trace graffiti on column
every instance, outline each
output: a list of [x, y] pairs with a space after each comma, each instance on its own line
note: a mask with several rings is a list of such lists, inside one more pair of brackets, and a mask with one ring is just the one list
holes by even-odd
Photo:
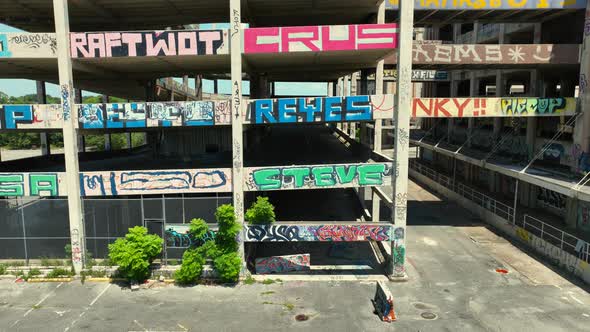
[[369, 24], [363, 25], [319, 26], [252, 28], [244, 30], [244, 54], [261, 53], [313, 52], [376, 49], [392, 49], [397, 47], [398, 39], [397, 24]]
[[[553, 9], [581, 9], [586, 8], [586, 3], [584, 0], [562, 1], [534, 0], [509, 0], [455, 1], [435, 0], [431, 1], [421, 0], [415, 0], [415, 10], [425, 10], [429, 9], [436, 10], [470, 10], [509, 9], [530, 10]], [[399, 8], [399, 0], [386, 0], [386, 9], [395, 9]]]
[[274, 256], [269, 257], [257, 258], [256, 257], [255, 262], [256, 273], [259, 274], [282, 273], [296, 271], [308, 271], [310, 268], [310, 254], [298, 254], [294, 255]]
[[559, 116], [574, 115], [576, 111], [576, 102], [575, 98], [565, 98], [560, 97], [556, 98], [414, 98], [412, 108], [412, 117], [511, 117], [540, 116]]
[[69, 121], [71, 118], [71, 107], [69, 97], [70, 99], [72, 86], [71, 84], [64, 84], [62, 85], [61, 86], [61, 97], [62, 107], [63, 117], [64, 121]]
[[230, 169], [200, 169], [198, 170], [169, 170], [147, 171], [121, 171], [99, 172], [85, 172], [80, 174], [80, 184], [82, 196], [106, 196], [151, 194], [205, 192], [231, 192], [231, 173]]
[[587, 202], [581, 201], [578, 201], [578, 208], [577, 215], [578, 213], [577, 224], [577, 228], [582, 230], [585, 231], [589, 231], [590, 229], [590, 204]]
[[71, 54], [72, 58], [89, 58], [122, 57], [202, 55], [229, 54], [227, 44], [228, 35], [227, 30], [202, 30], [196, 31], [184, 30], [182, 31], [160, 31], [138, 32], [111, 32], [89, 33], [70, 33], [70, 40]]
[[[414, 42], [413, 47], [413, 64], [423, 64], [427, 65], [442, 64], [460, 64], [465, 65], [469, 64], [473, 65], [480, 64], [510, 64], [514, 65], [535, 64], [579, 64], [578, 54], [579, 54], [580, 45], [576, 44], [461, 44], [443, 44]], [[386, 58], [386, 64], [395, 64], [397, 60], [395, 55]]]
[[388, 184], [391, 180], [393, 169], [392, 163], [367, 163], [365, 164], [329, 164], [323, 165], [301, 166], [259, 167], [254, 167], [246, 168], [244, 173], [246, 191], [282, 190], [295, 189], [313, 189], [336, 188], [370, 186], [379, 186]]
[[342, 224], [318, 224], [314, 225], [247, 225], [246, 236], [246, 242], [287, 242], [310, 241], [333, 242], [378, 241], [388, 241], [392, 240], [394, 236], [403, 235], [403, 231], [393, 230], [394, 226], [387, 224], [365, 224], [361, 225], [355, 224], [348, 225]]

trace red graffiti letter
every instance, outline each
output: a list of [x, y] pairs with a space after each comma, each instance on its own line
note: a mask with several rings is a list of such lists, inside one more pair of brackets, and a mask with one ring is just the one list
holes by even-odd
[[[413, 106], [412, 113], [413, 113], [412, 117], [416, 117], [417, 111], [416, 113], [417, 104], [421, 109], [429, 118], [432, 114], [431, 110], [432, 108], [432, 99], [413, 98]], [[421, 101], [423, 100], [428, 100], [429, 102], [429, 107], [428, 107]]]
[[[354, 50], [356, 44], [355, 25], [350, 25], [346, 27], [348, 31], [348, 39], [343, 39], [341, 34], [337, 33], [341, 31], [341, 26], [332, 27], [328, 26], [322, 26], [322, 49], [325, 51], [348, 50]], [[331, 30], [335, 30], [334, 36], [331, 35]], [[335, 39], [331, 39], [331, 37], [336, 37]]]
[[397, 38], [398, 34], [397, 29], [397, 24], [371, 24], [367, 25], [357, 25], [357, 49], [374, 49], [397, 48]]
[[444, 116], [445, 117], [451, 117], [451, 115], [444, 107], [444, 105], [450, 100], [447, 98], [437, 98], [435, 99], [434, 110], [434, 116], [437, 117], [443, 117], [439, 116], [439, 112], [445, 115]]
[[279, 27], [275, 28], [250, 28], [244, 30], [244, 53], [275, 53], [279, 52]]
[[463, 112], [465, 108], [465, 106], [473, 99], [469, 98], [466, 98], [463, 103], [460, 104], [458, 101], [460, 99], [456, 98], [452, 98], [453, 101], [458, 110], [458, 114], [457, 117], [463, 117]]

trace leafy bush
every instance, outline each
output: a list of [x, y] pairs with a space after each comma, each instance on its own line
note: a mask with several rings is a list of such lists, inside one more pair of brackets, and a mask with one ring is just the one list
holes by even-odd
[[162, 250], [163, 239], [156, 235], [148, 235], [146, 227], [136, 226], [129, 230], [124, 239], [118, 239], [113, 243], [109, 245], [109, 256], [112, 262], [118, 265], [122, 276], [130, 280], [141, 281], [145, 280], [149, 275], [149, 268], [151, 263]]
[[214, 261], [215, 269], [218, 271], [219, 275], [224, 282], [233, 282], [237, 281], [240, 273], [242, 263], [240, 258], [236, 252], [231, 252], [220, 256]]
[[270, 224], [275, 222], [275, 216], [274, 207], [269, 201], [268, 197], [262, 197], [258, 196], [256, 202], [246, 211], [245, 218], [249, 223], [254, 224]]
[[205, 260], [201, 254], [195, 249], [189, 249], [184, 252], [181, 267], [174, 275], [176, 282], [182, 284], [188, 284], [196, 282], [200, 278]]
[[221, 255], [221, 252], [214, 241], [207, 241], [201, 246], [197, 248], [196, 249], [197, 253], [199, 253], [202, 257], [206, 259], [210, 259], [214, 260]]
[[196, 240], [197, 243], [202, 244], [203, 240], [206, 236], [209, 231], [209, 227], [206, 222], [206, 221], [200, 218], [196, 218], [191, 220], [189, 227], [189, 233], [192, 238]]
[[48, 278], [69, 277], [75, 274], [71, 271], [63, 268], [56, 268], [48, 273], [46, 276]]
[[34, 277], [38, 276], [42, 274], [40, 270], [36, 268], [32, 268], [34, 269], [30, 269], [26, 277], [27, 280], [33, 277]]
[[215, 241], [219, 250], [225, 254], [238, 251], [238, 244], [236, 240], [237, 236], [241, 229], [241, 225], [236, 222], [233, 205], [225, 204], [218, 207], [216, 211], [215, 216], [219, 226], [219, 229], [216, 236]]
[[0, 275], [2, 275], [6, 274], [6, 269], [7, 271], [6, 265], [2, 264], [0, 264]]

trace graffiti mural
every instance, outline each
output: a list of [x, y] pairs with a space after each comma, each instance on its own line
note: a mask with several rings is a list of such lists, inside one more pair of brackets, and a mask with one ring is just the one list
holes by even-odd
[[65, 173], [0, 173], [0, 196], [14, 197], [33, 196], [66, 196], [65, 176]]
[[412, 117], [459, 117], [513, 117], [536, 116], [555, 116], [574, 115], [576, 110], [576, 102], [575, 98], [562, 98], [557, 98], [414, 98], [412, 109]]
[[374, 241], [387, 241], [392, 240], [394, 231], [392, 225], [382, 224], [353, 224], [347, 225], [325, 224], [305, 225], [251, 225], [247, 226], [245, 242], [286, 242], [309, 241], [333, 242]]
[[229, 54], [228, 41], [228, 30], [184, 30], [182, 31], [160, 31], [138, 32], [110, 32], [88, 33], [70, 33], [70, 40], [71, 54], [72, 58], [89, 58], [122, 57], [203, 55]]
[[57, 129], [63, 127], [63, 119], [60, 105], [0, 105], [0, 129], [10, 130], [25, 129]]
[[[474, 10], [507, 9], [531, 10], [548, 9], [581, 9], [586, 8], [584, 0], [563, 1], [531, 0], [499, 0], [465, 1], [428, 0], [415, 0], [415, 10], [425, 10], [429, 9], [438, 10]], [[399, 8], [399, 0], [386, 0], [386, 9], [395, 9]]]
[[[306, 123], [313, 122], [334, 122], [357, 121], [371, 121], [373, 118], [373, 111], [383, 101], [383, 96], [351, 96], [347, 97], [290, 98], [249, 100], [246, 104], [247, 111], [244, 122], [255, 124], [293, 123], [302, 122]], [[394, 98], [386, 98], [392, 101]], [[390, 110], [394, 109], [392, 104]]]
[[377, 49], [392, 49], [397, 47], [397, 37], [398, 33], [396, 24], [368, 24], [364, 25], [318, 26], [278, 27], [244, 29], [244, 54], [258, 53], [314, 52]]
[[[511, 64], [515, 65], [534, 64], [579, 64], [578, 53], [579, 55], [580, 45], [576, 44], [457, 44], [425, 43], [415, 42], [413, 45], [413, 64], [423, 64], [427, 65], [444, 64], [467, 65], [488, 64]], [[395, 54], [386, 58], [386, 64], [395, 64], [397, 60]]]
[[56, 57], [57, 47], [56, 35], [52, 33], [27, 33], [19, 32], [17, 33], [0, 33], [0, 58], [4, 57], [15, 58], [47, 58]]
[[[412, 70], [411, 80], [414, 82], [436, 82], [449, 81], [450, 77], [449, 72], [445, 71], [431, 70], [421, 70]], [[397, 69], [384, 69], [384, 80], [395, 81], [397, 80]], [[375, 74], [373, 73], [368, 76], [368, 80], [375, 80]]]
[[166, 247], [169, 248], [188, 248], [192, 246], [200, 246], [207, 241], [214, 240], [216, 235], [214, 231], [210, 230], [201, 238], [195, 238], [189, 234], [189, 224], [172, 224], [166, 223], [165, 235]]
[[79, 128], [84, 129], [107, 129], [130, 128], [188, 126], [206, 126], [230, 124], [230, 119], [228, 115], [229, 107], [229, 101], [195, 101], [191, 102], [167, 102], [133, 103], [95, 104], [78, 104]]
[[561, 213], [565, 213], [567, 197], [562, 194], [545, 188], [539, 187], [538, 189], [537, 200], [540, 205], [554, 209], [560, 211]]
[[296, 271], [306, 271], [310, 270], [310, 254], [298, 254], [294, 255], [276, 256], [258, 258], [255, 259], [255, 263], [256, 273], [259, 274], [282, 273]]
[[392, 173], [392, 163], [368, 163], [364, 164], [334, 164], [306, 166], [259, 167], [245, 168], [245, 191], [271, 190], [306, 189], [341, 188], [349, 187], [370, 186], [378, 186], [390, 184]]
[[80, 183], [82, 196], [105, 196], [128, 195], [157, 194], [170, 193], [225, 192], [231, 192], [231, 169], [200, 169], [196, 170], [174, 170], [130, 171], [85, 172], [80, 174]]

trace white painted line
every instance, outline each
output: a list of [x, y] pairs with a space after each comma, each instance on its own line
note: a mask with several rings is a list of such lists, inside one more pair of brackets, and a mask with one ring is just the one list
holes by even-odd
[[105, 293], [112, 284], [108, 284], [92, 301], [89, 306], [91, 306]]
[[583, 313], [582, 315], [585, 317], [590, 317], [590, 315]]
[[577, 302], [583, 305], [584, 305], [584, 302], [583, 302], [572, 295], [570, 293], [570, 297], [576, 301]]
[[50, 292], [24, 314], [23, 317], [25, 317], [32, 311], [41, 305], [48, 297], [54, 293], [56, 289], [60, 287], [63, 283], [63, 282], [59, 284], [58, 284], [56, 288], [52, 291]]

